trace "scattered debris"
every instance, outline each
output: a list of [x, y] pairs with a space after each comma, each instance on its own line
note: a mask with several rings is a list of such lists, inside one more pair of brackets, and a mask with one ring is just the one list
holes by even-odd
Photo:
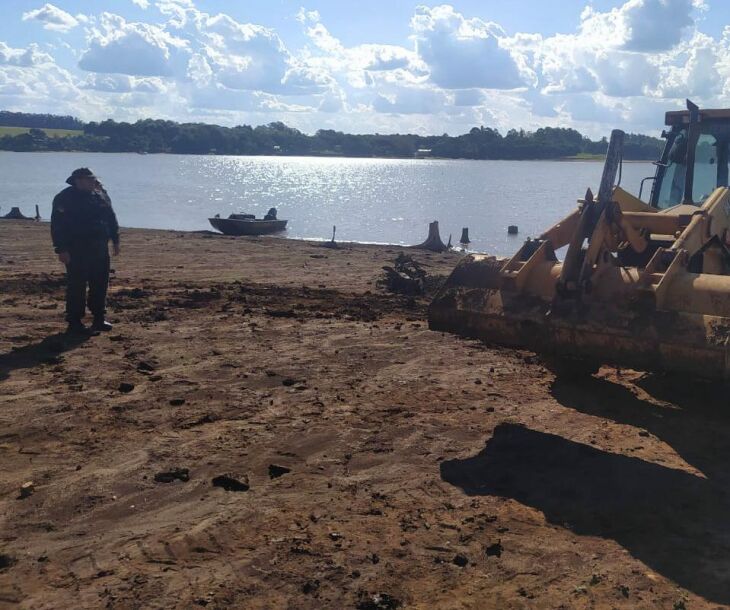
[[221, 487], [226, 491], [243, 492], [248, 491], [250, 488], [247, 476], [242, 478], [243, 480], [237, 479], [229, 475], [226, 474], [217, 476], [212, 479], [212, 485], [215, 487]]
[[291, 472], [291, 469], [289, 468], [273, 464], [268, 465], [268, 471], [270, 479], [274, 479], [282, 476]]
[[490, 545], [485, 549], [486, 555], [489, 557], [493, 556], [500, 557], [504, 549], [502, 545], [501, 546], [501, 541], [498, 540], [497, 542]]
[[305, 583], [302, 588], [302, 592], [305, 594], [309, 594], [314, 593], [319, 589], [320, 583], [321, 582], [317, 579], [313, 580], [310, 580]]
[[20, 493], [19, 498], [22, 499], [29, 497], [34, 493], [35, 489], [34, 483], [33, 481], [29, 481], [22, 484], [20, 488]]
[[188, 468], [175, 468], [168, 471], [159, 472], [154, 475], [154, 481], [161, 483], [170, 483], [176, 480], [179, 480], [183, 482], [188, 482], [190, 479]]
[[419, 295], [424, 293], [426, 285], [426, 271], [412, 257], [400, 252], [394, 262], [394, 266], [383, 266], [386, 275], [385, 279], [380, 282], [389, 291], [394, 293], [410, 295]]
[[8, 554], [4, 554], [0, 553], [0, 572], [11, 567], [16, 563], [16, 559]]
[[375, 594], [371, 596], [365, 593], [361, 593], [361, 598], [356, 606], [356, 610], [395, 610], [402, 606], [402, 602], [389, 594], [383, 593]]

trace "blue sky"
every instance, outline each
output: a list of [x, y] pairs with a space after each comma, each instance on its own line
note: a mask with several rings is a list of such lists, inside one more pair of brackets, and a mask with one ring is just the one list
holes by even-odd
[[260, 124], [279, 120], [310, 133], [324, 127], [354, 132], [461, 133], [476, 125], [531, 129], [546, 125], [574, 127], [592, 136], [604, 135], [613, 127], [653, 133], [660, 129], [664, 111], [682, 106], [685, 96], [712, 107], [730, 106], [730, 3], [725, 0], [561, 0], [557, 3], [532, 0], [455, 0], [443, 3], [375, 0], [364, 2], [325, 0], [57, 0], [51, 4], [32, 0], [2, 0], [0, 27], [0, 109], [74, 114], [85, 120], [159, 118], [227, 124]]

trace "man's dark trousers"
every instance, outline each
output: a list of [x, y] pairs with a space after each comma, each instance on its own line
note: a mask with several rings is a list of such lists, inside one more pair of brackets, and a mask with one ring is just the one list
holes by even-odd
[[[110, 262], [107, 242], [94, 241], [85, 243], [76, 244], [69, 250], [70, 262], [66, 265], [67, 275], [66, 304], [66, 320], [71, 323], [80, 322], [84, 315], [86, 304], [95, 320], [104, 320], [106, 297], [109, 280]], [[87, 297], [87, 284], [88, 286], [88, 300]]]

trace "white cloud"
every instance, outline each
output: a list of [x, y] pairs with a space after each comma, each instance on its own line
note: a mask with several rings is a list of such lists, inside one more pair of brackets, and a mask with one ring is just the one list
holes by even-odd
[[401, 87], [390, 93], [377, 93], [373, 102], [373, 108], [376, 112], [383, 113], [406, 114], [436, 114], [443, 110], [449, 102], [448, 95], [439, 89], [425, 88]]
[[93, 30], [89, 43], [89, 47], [79, 62], [79, 67], [90, 72], [126, 74], [136, 76], [172, 76], [182, 71], [187, 64], [188, 41], [173, 36], [158, 26], [144, 23], [128, 23], [122, 17], [104, 12], [101, 17], [101, 28]]
[[12, 48], [0, 40], [0, 66], [4, 65], [20, 67], [30, 67], [45, 63], [52, 62], [51, 56], [41, 51], [36, 43], [30, 44], [26, 49]]
[[140, 8], [144, 10], [148, 9], [150, 5], [150, 1], [148, 0], [131, 0], [133, 4], [137, 5]]
[[157, 94], [164, 93], [169, 89], [161, 78], [138, 78], [122, 74], [90, 74], [84, 84], [84, 88], [109, 93], [132, 93], [130, 92]]
[[446, 89], [479, 88], [502, 89], [513, 89], [523, 86], [534, 77], [521, 57], [513, 54], [505, 43], [507, 37], [501, 27], [494, 23], [475, 18], [467, 19], [448, 4], [431, 8], [423, 6], [418, 7], [411, 23], [418, 54], [429, 68], [432, 82]]
[[35, 20], [43, 23], [44, 29], [65, 32], [79, 25], [78, 19], [61, 9], [52, 4], [46, 3], [43, 7], [23, 13], [22, 17], [23, 21], [31, 20]]
[[694, 24], [693, 12], [700, 10], [705, 6], [701, 0], [629, 0], [621, 6], [602, 13], [589, 6], [585, 8], [581, 16], [580, 30], [583, 35], [606, 41], [624, 50], [646, 52], [667, 50], [679, 43], [684, 32]]

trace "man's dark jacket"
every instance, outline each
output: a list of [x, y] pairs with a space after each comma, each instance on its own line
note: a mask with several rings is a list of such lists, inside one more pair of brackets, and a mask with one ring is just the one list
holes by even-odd
[[111, 201], [105, 191], [99, 192], [86, 192], [70, 186], [59, 193], [54, 199], [51, 220], [51, 231], [54, 249], [56, 253], [65, 252], [106, 244], [110, 240], [117, 245], [119, 241], [119, 229], [117, 219], [112, 207]]

